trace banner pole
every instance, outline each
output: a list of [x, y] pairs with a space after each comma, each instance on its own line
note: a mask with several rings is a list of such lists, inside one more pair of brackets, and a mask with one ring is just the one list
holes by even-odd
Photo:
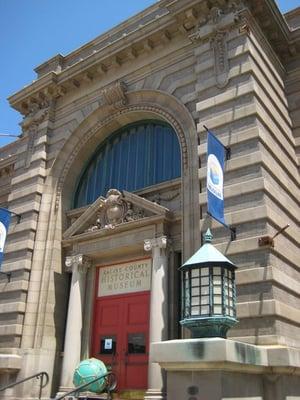
[[225, 148], [226, 154], [226, 161], [231, 159], [231, 151], [230, 147], [224, 146], [224, 144], [209, 130], [204, 124], [203, 126], [207, 132], [210, 132], [219, 143]]
[[0, 274], [5, 275], [7, 276], [8, 282], [9, 284], [11, 280], [11, 277], [12, 273], [10, 272], [4, 272], [0, 271]]
[[222, 225], [229, 230], [230, 230], [231, 234], [231, 241], [237, 240], [236, 239], [236, 227], [230, 226], [222, 222], [216, 218], [211, 214], [208, 211], [207, 214], [216, 221], [220, 223]]

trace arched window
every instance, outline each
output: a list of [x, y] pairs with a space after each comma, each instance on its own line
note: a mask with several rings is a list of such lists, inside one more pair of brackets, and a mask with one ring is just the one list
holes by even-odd
[[176, 178], [180, 177], [181, 173], [181, 163], [180, 148], [177, 136], [175, 132], [171, 126], [159, 121], [145, 121], [137, 124], [132, 124], [125, 127], [109, 136], [98, 148], [88, 163], [81, 176], [75, 194], [75, 200], [74, 204], [75, 208], [84, 206], [91, 203], [97, 199], [100, 195], [104, 196], [110, 188], [115, 188], [121, 190], [133, 191]]

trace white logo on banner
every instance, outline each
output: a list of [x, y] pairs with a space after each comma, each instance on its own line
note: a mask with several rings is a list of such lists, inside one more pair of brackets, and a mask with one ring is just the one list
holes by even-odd
[[1, 221], [0, 224], [0, 252], [3, 252], [6, 236], [6, 229], [3, 223]]
[[221, 166], [217, 158], [214, 154], [210, 154], [208, 157], [207, 166], [207, 186], [208, 190], [218, 198], [223, 201], [223, 171]]

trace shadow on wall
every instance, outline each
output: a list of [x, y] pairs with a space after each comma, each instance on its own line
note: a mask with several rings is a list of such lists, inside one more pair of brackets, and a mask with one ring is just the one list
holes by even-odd
[[71, 274], [63, 273], [62, 274], [55, 272], [54, 275], [55, 308], [54, 311], [55, 336], [56, 342], [56, 352], [54, 366], [53, 377], [51, 391], [51, 397], [55, 397], [55, 396], [59, 389], [61, 373], [63, 356], [64, 342], [66, 323], [67, 313], [67, 309], [69, 297], [70, 289], [70, 282]]

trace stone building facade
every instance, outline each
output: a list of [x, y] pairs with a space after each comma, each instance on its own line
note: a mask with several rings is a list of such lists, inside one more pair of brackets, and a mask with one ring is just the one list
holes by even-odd
[[[13, 217], [5, 249], [4, 272], [11, 272], [10, 283], [5, 276], [0, 276], [0, 380], [2, 385], [41, 371], [49, 372], [50, 383], [42, 392], [46, 398], [71, 387], [73, 370], [80, 359], [94, 356], [119, 365], [121, 391], [135, 390], [136, 397], [151, 399], [164, 398], [163, 378], [159, 364], [148, 362], [149, 343], [189, 336], [178, 327], [180, 311], [180, 277], [177, 268], [200, 247], [202, 231], [208, 226], [212, 228], [215, 246], [237, 265], [238, 311], [239, 324], [230, 331], [230, 338], [235, 341], [288, 352], [289, 360], [280, 371], [267, 370], [276, 380], [294, 374], [288, 385], [292, 393], [284, 393], [279, 382], [277, 399], [300, 399], [295, 379], [299, 381], [300, 355], [300, 294], [299, 173], [300, 139], [300, 10], [296, 9], [283, 16], [273, 0], [160, 0], [152, 6], [66, 56], [58, 55], [36, 68], [37, 80], [10, 97], [10, 104], [24, 116], [21, 139], [0, 149], [0, 204], [21, 215], [20, 223]], [[102, 143], [117, 143], [126, 129], [146, 130], [150, 126], [166, 127], [174, 133], [180, 149], [180, 176], [159, 177], [150, 185], [142, 181], [130, 191], [128, 182], [140, 167], [137, 160], [135, 167], [127, 169], [127, 182], [105, 187], [109, 193], [87, 194], [83, 203], [75, 203], [84, 184], [88, 185], [90, 160], [100, 156]], [[206, 216], [206, 134], [204, 124], [231, 150], [231, 158], [226, 164], [225, 187], [225, 215], [227, 223], [236, 227], [237, 239], [231, 242], [227, 229]], [[112, 272], [114, 267], [118, 278], [126, 271], [139, 270], [139, 282], [131, 282], [130, 274], [124, 287], [105, 287], [104, 274]], [[29, 383], [1, 393], [4, 399], [30, 399], [36, 396], [38, 385]], [[170, 147], [157, 142], [153, 151], [162, 151], [164, 167], [168, 171]], [[288, 223], [290, 227], [274, 239], [274, 245], [258, 243], [262, 236], [273, 236]], [[133, 324], [113, 326], [126, 311]], [[144, 365], [143, 379], [135, 380], [135, 364]], [[122, 353], [110, 352], [115, 341], [122, 344]], [[118, 162], [106, 161], [108, 168]], [[119, 308], [127, 302], [127, 311]], [[249, 398], [240, 394], [236, 398]]]

